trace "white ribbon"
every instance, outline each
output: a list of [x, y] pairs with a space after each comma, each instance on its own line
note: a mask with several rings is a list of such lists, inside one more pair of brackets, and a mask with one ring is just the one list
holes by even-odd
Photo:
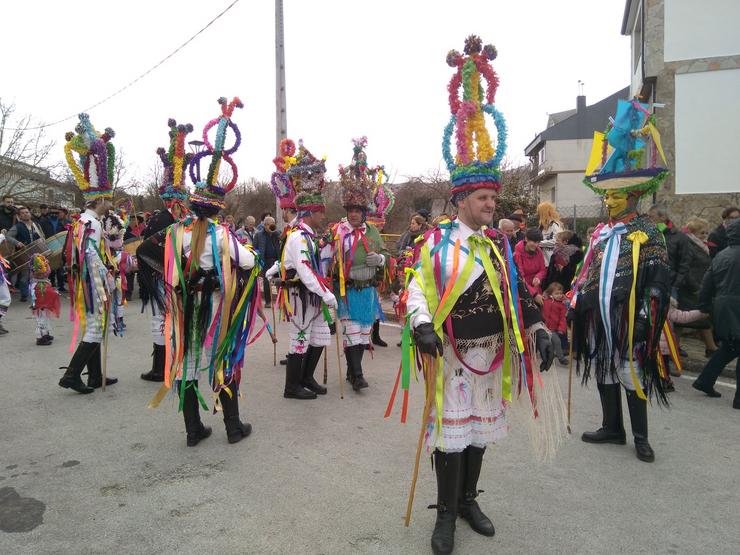
[[599, 299], [601, 316], [607, 339], [607, 345], [610, 358], [613, 357], [612, 344], [611, 313], [611, 299], [613, 286], [619, 255], [622, 235], [626, 234], [627, 226], [620, 222], [611, 226], [607, 225], [602, 227], [594, 244], [606, 242], [603, 252], [601, 267], [599, 289]]

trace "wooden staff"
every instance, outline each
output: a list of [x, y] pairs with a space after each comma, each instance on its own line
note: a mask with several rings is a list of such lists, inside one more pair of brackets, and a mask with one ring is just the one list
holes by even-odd
[[[276, 334], [276, 320], [275, 301], [273, 301], [272, 296], [271, 286], [269, 280], [265, 279], [267, 285], [265, 285], [269, 288], [270, 294], [271, 306], [273, 325], [273, 333]], [[277, 343], [273, 342], [273, 365], [275, 366], [277, 365], [276, 348], [276, 344]]]
[[422, 366], [426, 387], [426, 398], [418, 441], [415, 461], [410, 489], [408, 499], [404, 525], [408, 527], [410, 523], [411, 514], [418, 475], [421, 454], [425, 432], [434, 397], [436, 377], [436, 373], [434, 370], [434, 360], [430, 355], [422, 354]]
[[339, 379], [340, 391], [340, 399], [343, 399], [344, 381], [342, 375], [342, 367], [341, 363], [340, 350], [339, 329], [340, 321], [335, 308], [334, 314], [335, 332], [337, 359]]
[[323, 370], [323, 385], [327, 385], [328, 372], [327, 351], [326, 347], [325, 349], [324, 347], [324, 352], [323, 361], [324, 365]]
[[569, 328], [569, 341], [570, 339], [569, 359], [568, 392], [567, 415], [567, 432], [571, 435], [571, 428], [570, 424], [571, 420], [572, 387], [573, 362], [574, 352], [573, 329], [573, 322], [571, 322]]
[[107, 331], [108, 323], [109, 323], [107, 318], [103, 318], [103, 325], [104, 323], [103, 334], [102, 363], [102, 377], [101, 390], [104, 391], [106, 390], [107, 362], [108, 335]]

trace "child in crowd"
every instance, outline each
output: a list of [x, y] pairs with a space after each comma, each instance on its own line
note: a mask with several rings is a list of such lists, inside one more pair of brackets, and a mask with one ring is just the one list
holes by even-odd
[[525, 239], [517, 244], [514, 250], [514, 260], [519, 272], [526, 284], [531, 294], [539, 305], [542, 305], [542, 283], [545, 278], [547, 270], [545, 264], [545, 260], [543, 252], [539, 246], [543, 236], [541, 231], [536, 228], [529, 228], [525, 234]]
[[562, 285], [557, 282], [553, 282], [548, 287], [545, 292], [542, 309], [544, 322], [550, 332], [550, 339], [554, 354], [558, 361], [562, 365], [568, 365], [568, 360], [563, 353], [563, 339], [567, 337], [567, 327], [566, 322], [567, 304]]
[[547, 277], [545, 281], [545, 287], [551, 283], [556, 282], [561, 284], [565, 290], [569, 289], [575, 275], [577, 266], [583, 258], [583, 254], [581, 250], [582, 243], [579, 237], [573, 231], [566, 230], [556, 233], [555, 240], [555, 245], [547, 273]]
[[32, 261], [32, 265], [30, 285], [31, 309], [36, 319], [37, 324], [36, 337], [36, 346], [43, 346], [51, 345], [53, 340], [50, 319], [52, 315], [59, 319], [60, 313], [60, 298], [58, 293], [51, 284], [49, 277], [51, 270], [48, 260], [42, 255], [36, 253]]

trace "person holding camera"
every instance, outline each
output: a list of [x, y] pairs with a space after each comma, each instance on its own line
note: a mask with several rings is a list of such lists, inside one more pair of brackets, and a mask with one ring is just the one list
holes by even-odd
[[[262, 257], [264, 262], [263, 279], [265, 270], [272, 267], [274, 263], [278, 260], [280, 249], [280, 233], [277, 229], [275, 221], [271, 216], [266, 216], [263, 222], [263, 229], [255, 233], [254, 238], [253, 246]], [[270, 309], [272, 302], [272, 296], [269, 282], [265, 279], [263, 291], [265, 307]]]

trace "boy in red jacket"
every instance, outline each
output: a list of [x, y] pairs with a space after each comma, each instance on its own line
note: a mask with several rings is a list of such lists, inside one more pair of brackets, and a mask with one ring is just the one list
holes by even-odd
[[550, 331], [550, 336], [552, 348], [555, 355], [561, 365], [568, 365], [568, 360], [564, 355], [562, 345], [563, 336], [567, 338], [567, 330], [566, 319], [567, 307], [562, 285], [557, 282], [553, 282], [548, 287], [545, 293], [543, 304], [543, 320]]
[[539, 245], [543, 238], [542, 233], [538, 228], [531, 228], [526, 231], [525, 239], [517, 244], [514, 250], [514, 260], [518, 270], [525, 282], [532, 296], [539, 305], [542, 305], [542, 283], [545, 278], [547, 270], [545, 263], [544, 255]]

